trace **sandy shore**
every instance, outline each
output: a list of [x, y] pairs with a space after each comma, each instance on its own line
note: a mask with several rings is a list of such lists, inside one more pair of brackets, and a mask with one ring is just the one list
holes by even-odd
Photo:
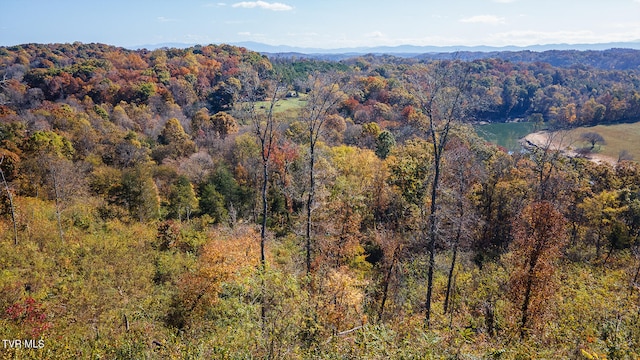
[[539, 131], [528, 135], [521, 139], [521, 142], [524, 147], [533, 147], [546, 148], [560, 151], [569, 157], [576, 157], [580, 156], [599, 164], [604, 163], [614, 166], [617, 164], [617, 159], [599, 154], [595, 153], [589, 153], [585, 155], [582, 155], [573, 150], [573, 145], [576, 141], [570, 137], [570, 133], [566, 132], [559, 132]]

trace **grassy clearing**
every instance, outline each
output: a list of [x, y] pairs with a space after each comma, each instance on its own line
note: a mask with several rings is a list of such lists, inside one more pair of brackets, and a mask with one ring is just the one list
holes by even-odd
[[626, 150], [636, 161], [640, 161], [640, 146], [637, 145], [640, 141], [640, 122], [635, 123], [610, 125], [601, 125], [590, 127], [583, 127], [574, 129], [570, 132], [573, 148], [585, 147], [589, 144], [581, 139], [582, 134], [590, 132], [595, 132], [601, 135], [605, 140], [605, 144], [597, 146], [599, 154], [617, 159], [621, 151]]
[[[285, 98], [278, 101], [275, 106], [274, 111], [276, 114], [283, 113], [291, 111], [297, 112], [305, 106], [307, 102], [307, 98], [306, 94], [300, 94], [300, 97], [295, 97]], [[270, 105], [270, 101], [261, 101], [256, 103], [257, 108], [266, 108]]]

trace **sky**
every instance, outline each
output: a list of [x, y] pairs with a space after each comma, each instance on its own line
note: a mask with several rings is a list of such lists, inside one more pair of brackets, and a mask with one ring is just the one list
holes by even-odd
[[382, 0], [262, 0], [258, 1], [154, 0], [0, 0], [0, 47], [29, 43], [100, 43], [128, 47], [168, 43], [205, 44], [235, 43], [251, 41], [274, 45], [329, 49], [359, 47], [410, 45], [427, 46], [522, 46], [556, 44], [589, 44], [640, 41], [640, 0]]

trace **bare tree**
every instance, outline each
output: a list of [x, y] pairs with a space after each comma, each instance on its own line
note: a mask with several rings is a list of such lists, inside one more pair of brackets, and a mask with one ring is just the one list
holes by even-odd
[[[240, 114], [249, 120], [254, 134], [258, 140], [261, 152], [260, 157], [262, 165], [262, 181], [261, 190], [262, 210], [260, 246], [260, 270], [264, 276], [266, 270], [266, 264], [265, 247], [267, 235], [268, 200], [269, 169], [277, 139], [276, 136], [278, 123], [278, 119], [273, 110], [283, 94], [284, 87], [282, 82], [269, 76], [273, 74], [261, 74], [252, 69], [244, 69], [240, 80], [242, 84], [242, 94], [239, 98]], [[263, 331], [267, 321], [266, 283], [262, 277], [262, 294], [261, 315]], [[260, 101], [265, 105], [260, 105]]]
[[558, 190], [554, 181], [559, 169], [563, 155], [561, 150], [571, 145], [570, 140], [568, 136], [568, 132], [564, 130], [558, 130], [548, 133], [544, 141], [531, 148], [530, 157], [534, 164], [533, 169], [537, 179], [537, 190], [536, 195], [538, 201], [551, 201], [559, 198], [555, 190]]
[[581, 134], [581, 139], [588, 142], [591, 146], [589, 151], [594, 151], [596, 145], [600, 145], [605, 144], [605, 139], [599, 133], [595, 132], [589, 132]]
[[311, 273], [312, 233], [312, 213], [314, 202], [316, 187], [315, 171], [316, 153], [316, 145], [322, 133], [323, 128], [329, 117], [344, 99], [346, 95], [341, 91], [337, 81], [337, 76], [334, 74], [324, 74], [315, 76], [309, 78], [308, 86], [311, 90], [308, 95], [308, 99], [302, 115], [301, 120], [305, 123], [308, 137], [309, 155], [309, 188], [306, 205], [307, 209], [306, 233], [306, 269], [307, 273]]
[[630, 154], [628, 150], [624, 149], [619, 152], [619, 153], [617, 162], [619, 163], [623, 161], [629, 161], [633, 160], [633, 155]]
[[50, 155], [44, 155], [41, 160], [43, 167], [46, 171], [47, 183], [51, 195], [55, 202], [56, 219], [58, 227], [59, 237], [62, 242], [65, 240], [62, 219], [62, 213], [65, 207], [75, 198], [86, 196], [86, 181], [83, 170], [81, 169], [71, 161], [65, 158], [61, 158]]
[[458, 146], [453, 148], [447, 155], [448, 170], [446, 180], [450, 191], [449, 199], [450, 203], [449, 227], [454, 231], [450, 238], [452, 253], [451, 265], [449, 270], [444, 303], [444, 314], [451, 310], [451, 296], [453, 287], [454, 273], [459, 249], [463, 244], [464, 239], [469, 240], [469, 235], [472, 231], [473, 226], [478, 222], [477, 214], [474, 213], [471, 205], [468, 200], [467, 195], [472, 185], [480, 177], [480, 169], [478, 164], [475, 160], [474, 155], [463, 143]]
[[2, 164], [5, 158], [4, 155], [0, 157], [0, 174], [2, 178], [3, 184], [5, 188], [9, 202], [12, 221], [13, 225], [14, 239], [14, 245], [18, 245], [18, 236], [16, 218], [15, 213], [15, 209], [13, 199], [13, 195], [9, 187], [3, 170], [2, 169]]
[[430, 326], [432, 296], [433, 290], [433, 279], [435, 264], [436, 243], [438, 238], [439, 192], [444, 153], [450, 138], [450, 132], [455, 123], [464, 119], [467, 102], [465, 95], [469, 86], [468, 82], [469, 68], [464, 63], [457, 61], [441, 61], [425, 66], [416, 67], [415, 71], [408, 73], [407, 85], [410, 93], [414, 96], [421, 112], [417, 125], [424, 133], [431, 143], [433, 155], [432, 160], [432, 175], [429, 192], [430, 196], [430, 205], [427, 223], [425, 228], [429, 261], [429, 266], [427, 278], [427, 293], [425, 305], [426, 311], [425, 319], [426, 325]]

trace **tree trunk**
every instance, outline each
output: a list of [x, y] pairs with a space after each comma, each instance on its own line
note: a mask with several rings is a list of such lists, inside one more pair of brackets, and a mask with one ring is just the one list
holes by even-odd
[[378, 314], [378, 322], [381, 322], [385, 305], [388, 297], [388, 293], [389, 285], [396, 259], [397, 250], [395, 250], [392, 257], [391, 263], [385, 275], [385, 278], [383, 286], [383, 296], [381, 302], [380, 308]]
[[260, 260], [262, 268], [264, 269], [266, 260], [265, 255], [265, 247], [266, 235], [267, 219], [268, 207], [267, 198], [268, 176], [268, 165], [267, 161], [263, 161], [263, 181], [261, 193], [262, 201], [262, 218], [261, 227], [260, 256]]
[[306, 270], [309, 275], [311, 271], [311, 230], [312, 222], [311, 218], [312, 212], [312, 206], [314, 198], [315, 192], [315, 173], [314, 169], [315, 163], [315, 144], [313, 139], [313, 135], [311, 132], [310, 137], [311, 142], [310, 145], [310, 187], [307, 202], [307, 212], [306, 235]]
[[[449, 270], [446, 293], [444, 303], [444, 313], [446, 314], [449, 309], [450, 298], [453, 282], [453, 274], [454, 274], [457, 257], [458, 248], [462, 234], [463, 220], [465, 216], [464, 205], [463, 199], [459, 198], [457, 203], [459, 212], [458, 215], [458, 222], [455, 236], [453, 246], [453, 252], [450, 270]], [[459, 196], [463, 196], [464, 187], [462, 183], [460, 183], [460, 188], [458, 189], [460, 192]], [[459, 174], [459, 176], [464, 176], [464, 174]]]
[[[429, 257], [429, 265], [427, 283], [426, 312], [425, 320], [427, 327], [430, 327], [431, 308], [433, 287], [433, 279], [435, 264], [435, 247], [437, 236], [437, 224], [436, 220], [437, 210], [437, 192], [439, 183], [440, 167], [440, 155], [437, 149], [434, 155], [434, 177], [431, 192], [431, 202], [429, 218], [429, 241], [428, 245]], [[437, 143], [434, 143], [434, 149], [438, 147]]]
[[[10, 209], [13, 226], [14, 238], [14, 245], [18, 245], [18, 239], [17, 226], [15, 214], [15, 210], [13, 201], [13, 197], [8, 186], [3, 170], [0, 167], [0, 173], [9, 201], [10, 205]], [[4, 159], [0, 159], [0, 163], [1, 165]]]
[[266, 260], [265, 251], [266, 233], [268, 208], [267, 199], [268, 175], [268, 158], [263, 161], [263, 181], [261, 194], [262, 200], [262, 218], [261, 229], [260, 252], [260, 261], [261, 283], [261, 319], [263, 330], [265, 330], [266, 322], [266, 287], [264, 277], [266, 270]]
[[451, 265], [448, 276], [447, 286], [445, 298], [444, 303], [444, 313], [446, 314], [449, 309], [450, 298], [452, 289], [454, 269], [455, 267], [458, 249], [458, 240], [460, 236], [460, 228], [458, 231], [456, 242], [454, 245], [452, 258]]
[[527, 275], [527, 280], [523, 302], [521, 310], [522, 316], [521, 315], [520, 334], [520, 338], [521, 340], [525, 338], [527, 334], [527, 330], [526, 326], [529, 319], [529, 315], [528, 311], [531, 299], [531, 295], [533, 284], [533, 273], [535, 265], [537, 261], [535, 258], [532, 258], [529, 264], [529, 267]]
[[61, 218], [60, 203], [59, 195], [58, 180], [56, 175], [55, 170], [50, 172], [52, 173], [51, 174], [53, 182], [55, 198], [55, 203], [57, 222], [59, 233], [59, 235], [61, 242], [64, 242], [64, 234], [61, 222]]

